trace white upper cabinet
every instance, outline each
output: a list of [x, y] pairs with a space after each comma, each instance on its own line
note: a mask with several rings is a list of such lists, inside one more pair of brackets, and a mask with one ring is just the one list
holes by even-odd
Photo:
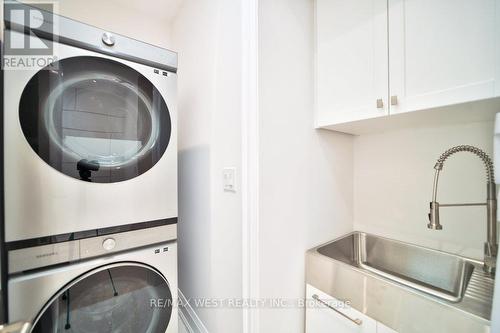
[[499, 94], [500, 38], [498, 5], [500, 1], [494, 0], [389, 0], [389, 53], [390, 95], [397, 96], [397, 105], [391, 105], [390, 114], [426, 109], [495, 97]]
[[316, 113], [316, 122], [318, 126], [329, 124], [383, 116], [388, 115], [388, 60], [387, 21], [387, 0], [316, 0], [316, 108], [321, 111]]
[[[488, 99], [500, 96], [500, 0], [316, 0], [316, 126], [349, 132], [349, 127], [344, 125], [371, 118], [369, 124], [379, 126], [389, 115], [429, 109]], [[491, 118], [500, 102], [490, 108], [486, 116]]]

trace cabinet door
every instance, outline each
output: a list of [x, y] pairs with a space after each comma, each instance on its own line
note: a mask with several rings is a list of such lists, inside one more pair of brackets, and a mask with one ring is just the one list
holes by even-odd
[[500, 0], [389, 0], [389, 52], [390, 94], [397, 97], [397, 105], [390, 105], [390, 114], [431, 108], [490, 98], [500, 95], [500, 31], [499, 27], [500, 13]]
[[[388, 115], [388, 55], [387, 32], [387, 0], [316, 0], [316, 123], [317, 127]], [[377, 106], [377, 100], [381, 100], [382, 104]]]
[[[307, 284], [307, 297], [306, 320], [306, 333], [377, 333], [377, 324], [375, 320], [354, 309], [345, 306], [341, 306], [342, 303], [332, 297]], [[326, 302], [329, 306], [323, 304]], [[318, 296], [319, 300], [314, 297]], [[356, 319], [357, 323], [354, 322]]]

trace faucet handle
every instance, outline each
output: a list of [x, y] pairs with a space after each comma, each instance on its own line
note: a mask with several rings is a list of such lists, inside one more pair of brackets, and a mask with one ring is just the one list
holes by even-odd
[[492, 244], [488, 242], [487, 241], [484, 245], [484, 263], [483, 270], [488, 273], [493, 275], [495, 274], [497, 257], [498, 247], [496, 244]]
[[440, 224], [439, 215], [439, 203], [434, 201], [433, 201], [431, 202], [430, 203], [430, 213], [428, 214], [429, 220], [430, 223], [426, 225], [429, 229], [438, 230], [442, 230], [442, 225]]

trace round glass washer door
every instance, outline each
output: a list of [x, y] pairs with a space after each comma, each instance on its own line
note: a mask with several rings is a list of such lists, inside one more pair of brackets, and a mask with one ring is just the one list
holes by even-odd
[[158, 162], [168, 146], [171, 133], [171, 121], [168, 108], [161, 94], [147, 78], [137, 71], [121, 63], [109, 59], [85, 56], [63, 59], [37, 72], [27, 84], [20, 99], [19, 114], [20, 122], [23, 133], [33, 150], [50, 166], [71, 177], [88, 182], [107, 183], [123, 181], [136, 177], [147, 171]]
[[[61, 332], [74, 333], [165, 333], [170, 320], [172, 309], [172, 296], [168, 283], [160, 273], [148, 266], [135, 263], [122, 263], [101, 267], [86, 274], [76, 279], [61, 290], [47, 304], [36, 319], [32, 331], [34, 333]], [[162, 306], [153, 306], [159, 304]]]

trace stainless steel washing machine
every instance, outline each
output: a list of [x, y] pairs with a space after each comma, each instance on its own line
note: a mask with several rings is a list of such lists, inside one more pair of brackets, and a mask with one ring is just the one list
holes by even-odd
[[63, 332], [140, 333], [177, 333], [178, 326], [177, 293], [177, 262], [176, 225], [166, 225], [147, 229], [144, 229], [16, 250], [9, 252], [8, 305], [10, 322], [27, 322], [31, 324], [30, 332], [37, 333]]
[[48, 242], [83, 238], [98, 234], [96, 230], [134, 224], [133, 229], [155, 225], [168, 225], [177, 221], [177, 138], [176, 83], [177, 54], [124, 36], [112, 34], [94, 27], [62, 17], [54, 17], [57, 27], [44, 26], [32, 28], [23, 23], [31, 20], [7, 15], [5, 34], [26, 40], [40, 38], [52, 48], [57, 61], [41, 69], [24, 68], [4, 71], [4, 146], [5, 240], [9, 249], [17, 249]]

